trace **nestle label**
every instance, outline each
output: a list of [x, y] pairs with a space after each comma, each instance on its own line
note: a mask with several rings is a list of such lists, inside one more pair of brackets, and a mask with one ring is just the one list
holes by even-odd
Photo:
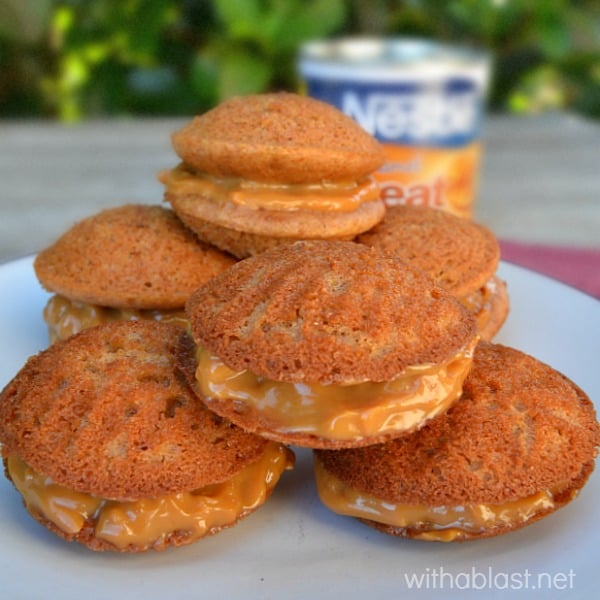
[[332, 104], [353, 118], [368, 132], [382, 142], [401, 144], [433, 146], [463, 146], [478, 137], [483, 103], [481, 93], [472, 82], [460, 79], [448, 80], [443, 86], [427, 87], [418, 85], [390, 86], [357, 83], [312, 81], [307, 78], [308, 94]]

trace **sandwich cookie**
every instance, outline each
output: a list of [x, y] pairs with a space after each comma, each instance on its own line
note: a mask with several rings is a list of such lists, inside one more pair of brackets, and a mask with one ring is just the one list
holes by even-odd
[[472, 352], [478, 338], [474, 319], [459, 301], [433, 283], [424, 273], [371, 248], [351, 242], [310, 241], [279, 246], [242, 261], [198, 289], [190, 298], [186, 309], [195, 346], [181, 347], [181, 366], [197, 393], [210, 409], [247, 430], [274, 440], [305, 447], [338, 448], [367, 445], [411, 432], [448, 408], [458, 398], [472, 359]]
[[190, 294], [205, 281], [233, 264], [236, 259], [218, 249], [202, 242], [186, 228], [172, 211], [163, 207], [148, 205], [127, 205], [100, 212], [81, 221], [69, 229], [53, 244], [38, 254], [34, 262], [35, 275], [46, 290], [53, 293], [44, 310], [44, 318], [48, 326], [50, 342], [65, 338], [85, 328], [115, 320], [142, 319], [162, 320], [185, 326], [184, 305]]
[[84, 330], [29, 359], [22, 369], [0, 394], [0, 439], [6, 475], [23, 497], [24, 505], [34, 518], [63, 539], [79, 542], [93, 550], [137, 552], [187, 544], [231, 526], [263, 504], [277, 483], [282, 472], [293, 464], [293, 454], [284, 446], [247, 433], [205, 409], [178, 374], [173, 357], [178, 338], [185, 333], [172, 324], [149, 321], [120, 321]]
[[195, 118], [186, 126], [172, 135], [173, 146], [182, 163], [175, 168], [161, 173], [158, 178], [165, 186], [165, 197], [183, 221], [203, 239], [241, 258], [257, 253], [280, 243], [302, 239], [350, 239], [374, 226], [384, 215], [385, 207], [372, 174], [384, 163], [385, 157], [381, 145], [352, 119], [331, 105], [311, 98], [290, 93], [275, 93], [234, 98]]
[[592, 472], [600, 441], [599, 427], [592, 402], [579, 387], [557, 371], [520, 351], [482, 341], [476, 350], [472, 369], [465, 382], [463, 396], [447, 412], [413, 434], [371, 447], [333, 452], [320, 450], [314, 453], [318, 492], [323, 503], [335, 512], [353, 517], [388, 534], [424, 540], [459, 541], [494, 536], [515, 530], [538, 520], [570, 502], [576, 496]]
[[482, 225], [442, 210], [421, 206], [398, 205], [388, 208], [383, 221], [370, 231], [358, 236], [356, 241], [379, 249], [402, 260], [407, 261], [428, 273], [436, 282], [458, 298], [475, 315], [482, 340], [491, 340], [504, 323], [509, 311], [509, 299], [505, 283], [496, 274], [500, 258], [500, 249], [497, 239], [491, 231]]

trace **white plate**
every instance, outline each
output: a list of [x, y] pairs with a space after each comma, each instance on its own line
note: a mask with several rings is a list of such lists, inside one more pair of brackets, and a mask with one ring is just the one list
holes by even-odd
[[[138, 598], [146, 600], [170, 598], [274, 598], [378, 598], [427, 597], [462, 598], [478, 594], [488, 598], [527, 593], [527, 598], [592, 598], [600, 581], [598, 550], [600, 544], [600, 474], [595, 472], [578, 498], [568, 506], [538, 523], [502, 537], [461, 544], [444, 544], [409, 541], [386, 536], [355, 521], [329, 512], [320, 504], [312, 480], [310, 452], [300, 450], [296, 469], [285, 475], [267, 504], [235, 527], [187, 547], [138, 555], [96, 553], [59, 539], [28, 517], [15, 490], [3, 477], [0, 481], [0, 586], [5, 598]], [[600, 302], [547, 278], [511, 265], [501, 264], [500, 274], [508, 283], [513, 309], [497, 341], [519, 348], [554, 366], [578, 383], [597, 403], [600, 396], [598, 365], [600, 353]], [[6, 385], [29, 356], [46, 346], [46, 333], [40, 314], [47, 297], [34, 278], [30, 257], [0, 266], [0, 386]], [[415, 580], [421, 580], [421, 590], [417, 593]]]

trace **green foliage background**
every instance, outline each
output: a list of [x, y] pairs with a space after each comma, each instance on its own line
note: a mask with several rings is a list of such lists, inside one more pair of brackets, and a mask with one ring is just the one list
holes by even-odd
[[490, 109], [529, 112], [562, 108], [600, 120], [600, 3], [595, 0], [139, 0], [0, 0], [0, 117], [49, 117], [71, 122], [87, 118], [121, 115], [187, 115], [201, 112], [232, 95], [298, 87], [295, 63], [298, 47], [305, 40], [346, 35], [419, 35], [442, 41], [479, 46], [491, 51], [495, 60]]

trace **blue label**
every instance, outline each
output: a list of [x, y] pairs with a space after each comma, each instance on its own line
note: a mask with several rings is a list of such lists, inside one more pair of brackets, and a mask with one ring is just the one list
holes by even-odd
[[461, 147], [471, 142], [479, 136], [484, 100], [480, 91], [472, 81], [464, 78], [452, 78], [440, 85], [422, 84], [379, 84], [343, 81], [325, 81], [306, 77], [308, 95], [332, 104], [350, 116], [379, 141], [392, 144], [446, 147]]

